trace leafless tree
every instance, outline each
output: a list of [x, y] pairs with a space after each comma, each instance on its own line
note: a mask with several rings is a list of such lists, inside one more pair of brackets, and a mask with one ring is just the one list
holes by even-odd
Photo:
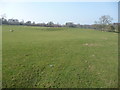
[[112, 22], [113, 18], [108, 15], [103, 15], [105, 16], [101, 16], [99, 19], [99, 23], [103, 25], [108, 25]]
[[[111, 25], [113, 18], [108, 15], [104, 15], [100, 17], [99, 20], [100, 21], [95, 21], [95, 26], [94, 24], [95, 28], [96, 28], [106, 31], [104, 30], [108, 29], [109, 26]], [[108, 31], [110, 30], [106, 30]]]

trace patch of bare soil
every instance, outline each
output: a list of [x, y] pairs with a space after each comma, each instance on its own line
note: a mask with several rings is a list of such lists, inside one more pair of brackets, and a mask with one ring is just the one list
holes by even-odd
[[90, 47], [95, 46], [100, 46], [98, 44], [90, 43], [86, 43], [82, 45], [85, 46], [92, 46]]

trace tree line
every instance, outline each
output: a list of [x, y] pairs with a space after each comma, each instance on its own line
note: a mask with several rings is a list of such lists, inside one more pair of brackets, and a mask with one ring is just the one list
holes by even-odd
[[59, 24], [56, 24], [51, 21], [47, 23], [37, 23], [30, 21], [28, 21], [24, 22], [24, 20], [20, 21], [17, 19], [6, 19], [5, 15], [3, 15], [1, 19], [0, 20], [1, 20], [3, 25], [5, 24], [6, 25], [19, 25], [34, 26], [49, 27], [69, 27], [78, 28], [93, 29], [104, 31], [113, 32], [118, 32], [118, 26], [120, 26], [120, 23], [112, 23], [113, 18], [108, 15], [104, 15], [99, 18], [99, 20], [94, 22], [95, 23], [91, 25], [87, 25], [75, 24], [72, 22], [67, 22], [63, 25]]

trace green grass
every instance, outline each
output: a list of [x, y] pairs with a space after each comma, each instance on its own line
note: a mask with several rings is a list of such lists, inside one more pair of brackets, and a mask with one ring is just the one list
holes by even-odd
[[[114, 33], [110, 32], [104, 32], [86, 29], [74, 28], [63, 28], [65, 27], [57, 28], [42, 27], [22, 26], [5, 26], [4, 24], [3, 29], [3, 39], [2, 43], [3, 47], [3, 67], [3, 87], [7, 87], [28, 88], [42, 88], [46, 87], [57, 88], [110, 88], [117, 87], [118, 85], [118, 44], [117, 39], [118, 41], [118, 35]], [[13, 32], [9, 32], [10, 29], [16, 30]]]

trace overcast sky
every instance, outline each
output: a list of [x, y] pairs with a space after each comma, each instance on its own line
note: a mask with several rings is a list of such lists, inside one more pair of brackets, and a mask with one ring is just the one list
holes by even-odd
[[21, 21], [22, 19], [26, 21], [30, 20], [31, 21], [35, 21], [37, 23], [41, 23], [45, 22], [46, 23], [50, 21], [53, 21], [55, 23], [65, 24], [67, 22], [71, 22], [83, 24], [93, 24], [94, 22], [94, 21], [98, 20], [100, 16], [105, 15], [111, 15], [109, 16], [113, 17], [113, 22], [118, 22], [118, 2], [1, 2], [0, 5], [0, 15], [5, 13], [7, 17], [7, 19], [12, 18], [16, 19], [16, 18], [20, 20]]

